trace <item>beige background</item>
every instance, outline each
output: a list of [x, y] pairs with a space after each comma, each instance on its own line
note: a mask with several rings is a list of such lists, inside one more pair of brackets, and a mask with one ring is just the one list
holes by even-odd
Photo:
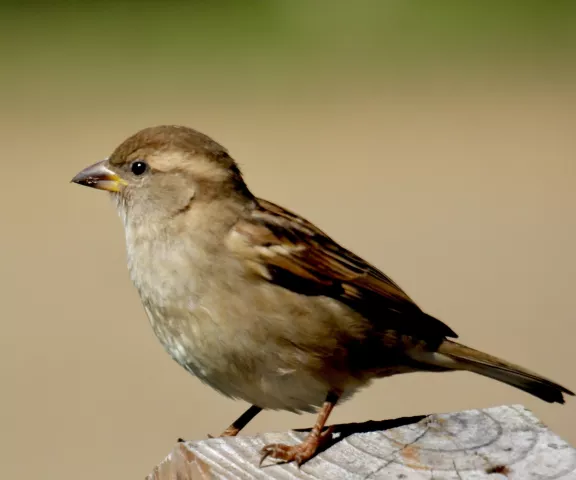
[[[34, 119], [32, 110], [17, 112], [3, 124], [2, 263], [0, 279], [3, 295], [0, 376], [2, 383], [0, 445], [4, 474], [13, 478], [76, 478], [79, 470], [84, 478], [140, 478], [168, 452], [177, 437], [196, 438], [222, 430], [247, 405], [223, 398], [190, 376], [165, 354], [153, 336], [126, 271], [121, 224], [105, 194], [66, 183], [80, 168], [105, 156], [124, 137], [142, 126], [170, 121], [197, 126], [228, 146], [244, 167], [246, 178], [255, 192], [301, 212], [346, 245], [388, 272], [427, 310], [450, 324], [466, 343], [510, 359], [576, 389], [573, 343], [576, 222], [575, 207], [574, 91], [562, 87], [489, 90], [469, 84], [466, 91], [420, 95], [409, 89], [336, 99], [330, 103], [252, 104], [196, 108], [192, 101], [183, 105], [158, 101], [139, 112], [121, 108], [109, 116], [105, 109], [74, 110], [73, 104], [53, 122], [48, 113]], [[524, 403], [562, 436], [576, 443], [576, 402], [550, 406], [521, 392], [475, 375], [414, 374], [380, 381], [336, 410], [331, 421], [347, 422], [512, 403]], [[309, 426], [313, 417], [270, 412], [260, 415], [247, 432]]]
[[[448, 323], [465, 343], [509, 359], [576, 390], [575, 333], [576, 211], [576, 87], [565, 61], [476, 68], [424, 69], [403, 75], [360, 73], [339, 63], [311, 77], [302, 65], [294, 69], [294, 82], [276, 74], [236, 77], [239, 62], [195, 65], [189, 57], [165, 58], [161, 70], [148, 58], [159, 53], [148, 49], [135, 65], [128, 54], [116, 68], [100, 50], [81, 51], [76, 37], [56, 28], [50, 44], [40, 29], [33, 49], [30, 37], [14, 35], [10, 44], [22, 54], [7, 56], [0, 80], [1, 92], [0, 287], [2, 294], [0, 349], [0, 462], [3, 477], [59, 479], [141, 478], [168, 453], [178, 436], [194, 439], [223, 430], [247, 405], [223, 398], [190, 376], [166, 355], [153, 335], [126, 270], [122, 227], [106, 194], [67, 183], [78, 170], [105, 157], [124, 138], [140, 128], [161, 123], [181, 123], [200, 129], [228, 147], [241, 165], [253, 192], [301, 213], [345, 245], [387, 272], [427, 311]], [[472, 374], [413, 374], [380, 381], [335, 410], [331, 422], [359, 421], [515, 403], [524, 404], [562, 436], [576, 445], [576, 399], [569, 399], [566, 406], [550, 405], [511, 388]], [[311, 426], [313, 416], [266, 411], [249, 426], [247, 433]], [[92, 46], [107, 39], [107, 29], [91, 28]], [[132, 24], [123, 34], [140, 31]]]

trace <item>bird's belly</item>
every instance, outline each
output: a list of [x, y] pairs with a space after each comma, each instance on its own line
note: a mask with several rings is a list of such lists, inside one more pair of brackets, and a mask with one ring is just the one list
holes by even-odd
[[[156, 335], [165, 349], [175, 361], [202, 381], [228, 397], [238, 398], [265, 409], [312, 412], [321, 406], [333, 385], [322, 372], [307, 368], [305, 356], [293, 347], [287, 348], [269, 338], [257, 334], [255, 330], [247, 328], [234, 329], [234, 319], [228, 318], [226, 328], [221, 328], [207, 309], [189, 312], [183, 317], [177, 315], [169, 316], [146, 306], [149, 318]], [[344, 388], [344, 397], [350, 396], [360, 384], [352, 382]], [[260, 334], [264, 326], [259, 326]]]

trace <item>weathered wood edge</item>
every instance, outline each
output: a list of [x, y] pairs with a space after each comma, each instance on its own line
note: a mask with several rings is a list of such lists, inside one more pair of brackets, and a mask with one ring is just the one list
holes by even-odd
[[170, 454], [147, 476], [147, 480], [246, 479], [323, 479], [484, 480], [510, 479], [515, 480], [537, 480], [546, 479], [576, 480], [576, 449], [551, 431], [523, 406], [513, 405], [484, 409], [336, 426], [333, 443], [299, 469], [293, 464], [258, 467], [260, 449], [266, 444], [274, 442], [295, 443], [305, 436], [305, 430], [228, 438], [219, 438], [178, 443]]

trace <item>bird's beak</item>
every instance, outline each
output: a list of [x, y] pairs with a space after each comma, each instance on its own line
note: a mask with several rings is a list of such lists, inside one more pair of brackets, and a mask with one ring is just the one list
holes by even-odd
[[127, 184], [127, 182], [106, 166], [106, 160], [104, 160], [86, 168], [76, 175], [71, 182], [86, 186], [117, 193], [121, 191]]

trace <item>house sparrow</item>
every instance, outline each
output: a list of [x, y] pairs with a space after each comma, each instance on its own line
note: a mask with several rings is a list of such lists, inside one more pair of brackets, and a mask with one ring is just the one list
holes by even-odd
[[318, 420], [305, 440], [297, 445], [269, 444], [262, 449], [262, 461], [267, 457], [300, 464], [311, 458], [331, 432], [323, 429], [332, 408], [375, 379], [401, 373], [422, 371], [439, 372], [466, 370], [504, 382], [549, 402], [564, 403], [563, 394], [574, 395], [571, 391], [530, 371], [451, 340], [457, 336], [449, 326], [425, 312], [388, 276], [340, 245], [307, 220], [271, 202], [255, 197], [246, 186], [239, 168], [226, 149], [208, 137], [192, 129], [180, 126], [158, 126], [140, 131], [123, 142], [109, 158], [80, 172], [72, 182], [110, 191], [125, 228], [129, 272], [156, 335], [170, 356], [188, 371], [226, 396], [243, 399], [253, 405], [221, 435], [235, 435], [263, 409], [309, 412], [319, 410]]

